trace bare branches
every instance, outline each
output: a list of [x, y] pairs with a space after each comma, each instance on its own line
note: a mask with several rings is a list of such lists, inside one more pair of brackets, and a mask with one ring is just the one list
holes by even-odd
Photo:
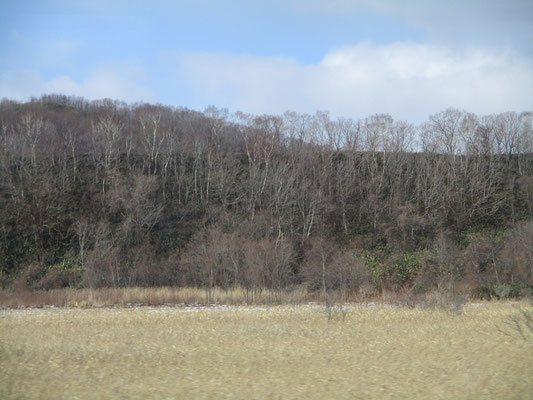
[[[411, 281], [389, 272], [402, 262], [409, 268], [427, 261], [427, 268], [447, 275], [451, 267], [454, 278], [485, 282], [533, 284], [529, 222], [533, 216], [533, 162], [533, 114], [512, 112], [484, 117], [451, 108], [430, 116], [420, 127], [382, 113], [358, 120], [337, 118], [322, 110], [316, 114], [250, 115], [209, 107], [204, 112], [147, 104], [129, 105], [109, 100], [90, 102], [64, 96], [49, 96], [27, 104], [0, 103], [0, 268], [14, 275], [31, 263], [41, 264], [44, 272], [51, 266], [67, 264], [86, 269], [86, 281], [93, 285], [160, 284], [164, 279], [151, 279], [162, 264], [172, 270], [173, 281], [206, 287], [243, 288], [252, 299], [259, 290], [268, 291], [275, 302], [289, 285], [306, 283], [322, 291], [345, 288], [358, 291], [358, 280], [367, 280], [368, 263], [349, 249], [355, 241], [361, 249], [380, 256], [377, 268], [387, 272], [387, 280], [408, 285]], [[500, 244], [464, 236], [470, 230], [504, 230]], [[490, 246], [490, 259], [480, 255]], [[421, 262], [418, 252], [431, 252]], [[453, 251], [453, 263], [443, 255]], [[449, 240], [438, 239], [449, 231]]]

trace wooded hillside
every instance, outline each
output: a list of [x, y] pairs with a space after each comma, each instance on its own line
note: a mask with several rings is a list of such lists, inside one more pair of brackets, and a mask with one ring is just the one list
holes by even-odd
[[53, 94], [22, 104], [3, 99], [0, 105], [0, 277], [3, 287], [45, 289], [69, 286], [89, 287], [171, 285], [233, 288], [239, 286], [252, 294], [263, 289], [277, 293], [292, 285], [305, 284], [311, 290], [343, 289], [369, 291], [413, 287], [422, 291], [452, 281], [470, 286], [480, 294], [515, 295], [533, 281], [533, 114], [511, 112], [483, 117], [452, 108], [431, 116], [420, 126], [392, 119], [389, 115], [376, 115], [360, 120], [334, 119], [324, 111], [311, 116], [288, 112], [280, 116], [236, 114], [211, 107], [202, 112], [148, 104], [130, 105], [110, 100], [92, 101]]

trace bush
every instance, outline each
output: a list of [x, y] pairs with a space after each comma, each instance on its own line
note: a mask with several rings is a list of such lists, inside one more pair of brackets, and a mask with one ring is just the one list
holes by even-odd
[[417, 250], [389, 255], [379, 252], [371, 252], [365, 251], [361, 253], [361, 257], [371, 274], [372, 281], [376, 286], [380, 286], [402, 288], [407, 284], [412, 283], [427, 262], [430, 253], [426, 250]]
[[325, 305], [324, 312], [329, 322], [335, 320], [344, 321], [348, 314], [348, 310], [343, 304], [338, 294], [331, 294], [331, 293], [326, 296], [325, 301]]
[[13, 281], [12, 285], [12, 289], [18, 292], [23, 292], [38, 288], [38, 282], [44, 277], [46, 273], [46, 269], [42, 265], [38, 264], [32, 264], [27, 266], [23, 269], [22, 273], [17, 276]]
[[392, 265], [389, 271], [389, 274], [392, 278], [394, 283], [401, 285], [412, 281], [420, 271], [424, 259], [426, 255], [426, 251], [415, 251], [411, 252], [406, 252], [400, 255]]
[[475, 287], [471, 289], [470, 296], [472, 299], [481, 300], [504, 299], [509, 298], [516, 299], [533, 295], [533, 285], [517, 284], [494, 284], [492, 285], [484, 285]]
[[472, 299], [479, 300], [490, 300], [496, 297], [496, 293], [494, 292], [490, 286], [478, 286], [471, 289], [470, 296]]
[[45, 290], [60, 289], [70, 287], [78, 287], [82, 279], [83, 272], [80, 268], [74, 269], [65, 269], [51, 268], [45, 276], [34, 285], [34, 289], [41, 289]]
[[367, 250], [361, 252], [360, 256], [364, 263], [371, 276], [372, 283], [377, 286], [382, 285], [385, 279], [386, 275], [386, 268], [382, 261], [383, 256], [375, 252], [365, 251]]
[[456, 291], [451, 288], [446, 289], [440, 288], [435, 291], [428, 293], [422, 303], [422, 308], [433, 309], [460, 314], [461, 314], [463, 307], [467, 301], [467, 297], [461, 293]]

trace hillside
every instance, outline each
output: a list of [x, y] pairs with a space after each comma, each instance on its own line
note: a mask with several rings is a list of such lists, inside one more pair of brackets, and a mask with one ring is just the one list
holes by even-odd
[[149, 104], [126, 104], [111, 100], [91, 101], [52, 94], [23, 104], [4, 99], [0, 104], [0, 278], [3, 287], [45, 289], [65, 287], [184, 286], [242, 288], [252, 295], [266, 289], [274, 294], [301, 283], [311, 290], [375, 291], [383, 288], [427, 290], [439, 285], [461, 284], [483, 297], [516, 295], [533, 282], [533, 144], [532, 113], [509, 113], [481, 117], [454, 108], [442, 111], [418, 126], [378, 114], [362, 120], [334, 119], [324, 111], [312, 116], [288, 112], [280, 116], [235, 114], [211, 107], [202, 112]]

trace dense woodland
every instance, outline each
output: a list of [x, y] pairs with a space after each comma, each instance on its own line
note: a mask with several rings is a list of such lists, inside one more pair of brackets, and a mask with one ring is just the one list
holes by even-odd
[[333, 118], [326, 112], [255, 116], [211, 107], [202, 112], [150, 104], [127, 104], [110, 100], [95, 101], [50, 94], [23, 104], [4, 99], [0, 104], [0, 280], [3, 287], [19, 290], [70, 287], [109, 287], [169, 285], [205, 287], [208, 296], [213, 287], [244, 290], [250, 298], [264, 290], [276, 296], [293, 287], [304, 286], [311, 291], [343, 290], [371, 294], [381, 289], [426, 291], [449, 284], [468, 288], [479, 296], [516, 296], [533, 284], [533, 113], [506, 113], [482, 116], [451, 108], [430, 116], [418, 126], [380, 114], [359, 120]]

